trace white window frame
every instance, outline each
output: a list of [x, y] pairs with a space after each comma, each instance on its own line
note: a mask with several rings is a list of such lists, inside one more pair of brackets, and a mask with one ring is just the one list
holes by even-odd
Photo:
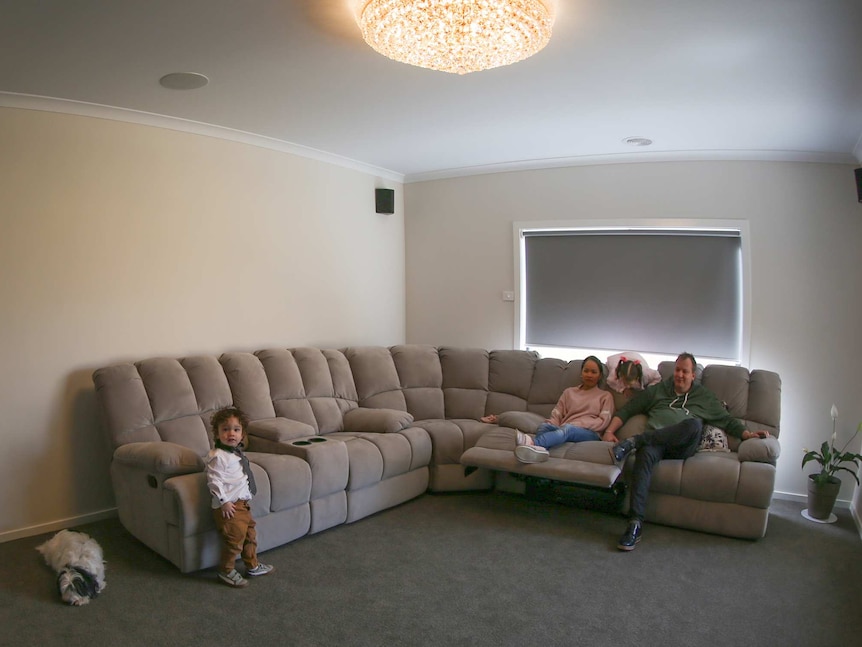
[[[526, 329], [526, 302], [524, 297], [526, 290], [525, 261], [525, 233], [543, 231], [611, 231], [636, 233], [640, 231], [687, 230], [696, 231], [717, 231], [726, 230], [740, 235], [741, 255], [741, 284], [740, 324], [741, 330], [737, 365], [750, 366], [751, 298], [750, 228], [748, 220], [732, 219], [711, 220], [691, 218], [685, 219], [670, 219], [616, 220], [591, 219], [556, 221], [515, 221], [513, 225], [515, 279], [514, 348], [523, 350], [528, 348], [525, 341]], [[628, 351], [641, 351], [636, 348], [614, 349], [586, 349], [568, 349], [572, 359], [579, 358], [591, 353], [599, 356]], [[649, 357], [645, 355], [645, 359], [650, 362], [673, 358], [655, 355]], [[718, 359], [704, 358], [705, 363], [719, 363]], [[553, 356], [560, 356], [565, 353], [555, 352]], [[541, 352], [544, 348], [535, 348]]]

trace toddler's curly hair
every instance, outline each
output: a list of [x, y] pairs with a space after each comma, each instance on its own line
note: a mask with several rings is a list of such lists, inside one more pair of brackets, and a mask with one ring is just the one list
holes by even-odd
[[220, 425], [229, 419], [233, 417], [237, 418], [243, 430], [243, 442], [246, 438], [246, 430], [249, 423], [249, 417], [242, 411], [235, 407], [225, 407], [215, 412], [211, 418], [211, 429], [214, 439], [218, 439], [218, 430]]

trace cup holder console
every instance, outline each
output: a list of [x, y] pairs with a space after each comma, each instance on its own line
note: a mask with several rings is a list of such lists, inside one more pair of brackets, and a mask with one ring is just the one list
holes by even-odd
[[294, 441], [291, 444], [298, 446], [305, 446], [317, 443], [326, 442], [327, 440], [326, 438], [318, 437], [313, 437], [306, 440], [302, 440]]

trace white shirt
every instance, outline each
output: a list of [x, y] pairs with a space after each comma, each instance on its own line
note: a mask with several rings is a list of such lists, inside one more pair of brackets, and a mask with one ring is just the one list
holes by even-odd
[[212, 509], [220, 508], [222, 504], [229, 501], [234, 502], [241, 500], [250, 500], [252, 496], [248, 483], [248, 479], [243, 470], [239, 457], [235, 454], [218, 448], [211, 449], [205, 459], [208, 488], [212, 496]]

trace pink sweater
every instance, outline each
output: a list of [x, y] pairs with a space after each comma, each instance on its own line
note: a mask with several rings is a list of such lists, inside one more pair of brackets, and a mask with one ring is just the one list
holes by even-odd
[[558, 427], [564, 424], [569, 424], [599, 432], [607, 428], [614, 413], [614, 406], [612, 394], [596, 387], [583, 391], [580, 386], [565, 389], [547, 421]]

